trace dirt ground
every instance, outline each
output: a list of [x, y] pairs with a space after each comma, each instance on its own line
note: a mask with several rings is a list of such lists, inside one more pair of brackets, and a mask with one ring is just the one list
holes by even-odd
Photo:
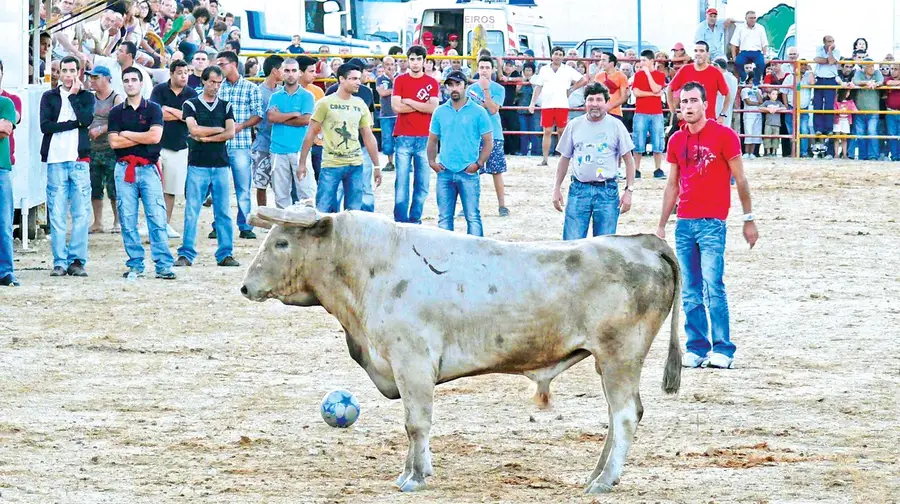
[[[235, 254], [243, 268], [216, 268], [213, 241], [205, 239], [212, 213], [204, 209], [198, 261], [172, 284], [149, 277], [130, 284], [121, 278], [125, 257], [120, 235], [91, 235], [89, 278], [50, 278], [49, 242], [38, 240], [31, 251], [15, 250], [21, 288], [0, 290], [0, 501], [39, 503], [222, 503], [705, 502], [900, 502], [899, 426], [900, 404], [900, 283], [897, 278], [900, 193], [897, 165], [882, 163], [797, 162], [778, 159], [747, 163], [761, 239], [751, 252], [742, 240], [737, 195], [729, 224], [726, 275], [737, 370], [685, 370], [680, 395], [664, 397], [660, 389], [667, 335], [659, 335], [645, 364], [642, 392], [645, 413], [620, 483], [611, 496], [583, 496], [583, 484], [600, 454], [608, 420], [600, 382], [589, 358], [554, 381], [552, 410], [539, 410], [531, 403], [532, 385], [522, 376], [491, 375], [459, 380], [437, 388], [432, 445], [436, 472], [423, 494], [403, 495], [392, 486], [407, 453], [401, 403], [384, 399], [348, 354], [339, 323], [320, 308], [292, 308], [276, 302], [250, 303], [238, 293], [241, 280], [261, 241], [239, 240]], [[490, 179], [482, 178], [482, 208], [487, 237], [513, 241], [559, 239], [563, 218], [551, 206], [553, 171], [521, 158], [510, 158], [511, 169], [506, 178], [510, 218], [499, 218]], [[619, 220], [621, 233], [654, 231], [664, 182], [642, 179], [634, 196], [634, 209]], [[359, 421], [346, 431], [327, 427], [318, 412], [320, 398], [337, 387], [354, 392], [363, 406]], [[378, 212], [391, 214], [393, 174], [376, 193]], [[432, 184], [424, 225], [435, 226], [437, 213]]]

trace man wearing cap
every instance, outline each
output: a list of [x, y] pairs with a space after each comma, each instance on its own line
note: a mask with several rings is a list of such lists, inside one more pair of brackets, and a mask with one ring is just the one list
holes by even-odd
[[[315, 105], [315, 100], [312, 94], [300, 86], [301, 64], [305, 70], [315, 66], [315, 60], [307, 56], [300, 56], [296, 59], [288, 58], [281, 65], [284, 86], [272, 94], [268, 104], [267, 117], [271, 125], [271, 137], [269, 149], [272, 169], [271, 182], [277, 208], [285, 208], [292, 205], [292, 189], [296, 183], [297, 197], [302, 200], [315, 198], [316, 186], [314, 176], [308, 176], [301, 180], [295, 179], [299, 161], [300, 152]], [[311, 162], [307, 169], [312, 167]]]
[[700, 23], [695, 31], [694, 41], [703, 41], [707, 43], [709, 47], [710, 58], [713, 60], [726, 57], [725, 44], [725, 31], [735, 22], [730, 18], [723, 20], [719, 20], [717, 9], [713, 8], [709, 8], [706, 12], [706, 20]]
[[[374, 93], [367, 84], [369, 76], [369, 64], [364, 60], [360, 58], [352, 58], [346, 63], [356, 68], [361, 72], [360, 85], [352, 95], [361, 99], [366, 105], [371, 115], [374, 111]], [[363, 162], [363, 201], [361, 210], [365, 211], [374, 212], [374, 191], [372, 186], [373, 172], [373, 161], [366, 148], [361, 147], [362, 158]], [[328, 96], [337, 92], [339, 88], [339, 83], [334, 83], [326, 90], [325, 95]], [[339, 207], [343, 199], [343, 187], [338, 185], [337, 199]], [[360, 146], [364, 145], [362, 133], [359, 134]]]
[[[162, 175], [157, 165], [161, 147], [160, 143], [163, 133], [163, 112], [160, 106], [141, 97], [142, 74], [137, 68], [129, 68], [123, 71], [122, 79], [127, 97], [125, 102], [112, 108], [109, 115], [109, 144], [116, 152], [117, 162], [115, 172], [117, 200], [122, 228], [122, 235], [127, 257], [125, 278], [143, 277], [145, 254], [138, 231], [139, 202], [143, 203], [151, 245], [151, 255], [156, 265], [156, 278], [170, 280], [176, 278], [171, 269], [174, 261], [168, 246], [168, 236], [166, 228], [166, 210], [163, 200]], [[186, 85], [186, 72], [183, 79]]]
[[[427, 148], [427, 154], [430, 166], [436, 173], [436, 195], [439, 212], [439, 227], [453, 232], [456, 201], [460, 198], [467, 224], [467, 234], [483, 237], [483, 228], [479, 208], [480, 190], [479, 171], [485, 166], [492, 152], [494, 126], [484, 108], [469, 98], [466, 89], [467, 78], [460, 70], [449, 73], [444, 83], [450, 94], [450, 99], [435, 110], [431, 120]], [[438, 160], [438, 145], [440, 145], [440, 159]]]
[[458, 40], [458, 34], [453, 33], [448, 36], [448, 44], [445, 48], [445, 54], [449, 53], [450, 50], [454, 50], [460, 53], [461, 51], [459, 47]]
[[181, 237], [170, 224], [176, 196], [184, 198], [188, 163], [188, 130], [182, 112], [184, 103], [188, 100], [197, 97], [195, 90], [187, 85], [189, 70], [188, 64], [183, 60], [178, 59], [171, 62], [169, 69], [171, 79], [154, 87], [150, 100], [160, 106], [163, 113], [164, 126], [161, 142], [160, 161], [163, 177], [163, 191], [166, 209], [166, 227], [169, 239]]
[[110, 147], [107, 134], [109, 113], [112, 108], [124, 101], [125, 96], [117, 93], [111, 88], [111, 74], [108, 68], [104, 66], [96, 66], [90, 71], [85, 72], [90, 78], [91, 89], [94, 94], [94, 118], [88, 131], [91, 142], [90, 177], [91, 183], [91, 200], [94, 219], [93, 223], [89, 229], [89, 233], [102, 232], [103, 193], [105, 187], [114, 218], [112, 232], [119, 232], [119, 218], [117, 209], [115, 179], [114, 173], [116, 162], [115, 154]]
[[677, 42], [679, 43], [674, 44], [672, 51], [673, 51], [673, 55], [671, 60], [673, 64], [673, 67], [676, 71], [691, 61], [691, 56], [686, 53], [685, 46], [681, 42]]
[[731, 45], [734, 62], [738, 69], [741, 82], [745, 81], [747, 76], [743, 65], [752, 62], [755, 66], [753, 73], [753, 84], [759, 87], [765, 71], [765, 57], [768, 47], [768, 40], [765, 28], [757, 22], [757, 14], [752, 10], [746, 12], [745, 19], [746, 23], [736, 29], [731, 41]]

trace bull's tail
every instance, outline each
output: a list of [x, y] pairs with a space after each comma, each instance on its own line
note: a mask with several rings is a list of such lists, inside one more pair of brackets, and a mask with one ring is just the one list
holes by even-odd
[[671, 315], [670, 336], [668, 354], [664, 372], [662, 388], [667, 395], [677, 393], [680, 387], [682, 367], [682, 354], [680, 348], [679, 336], [681, 301], [681, 285], [682, 281], [678, 262], [671, 248], [666, 245], [665, 250], [661, 252], [662, 259], [668, 263], [672, 270], [674, 278], [674, 291]]

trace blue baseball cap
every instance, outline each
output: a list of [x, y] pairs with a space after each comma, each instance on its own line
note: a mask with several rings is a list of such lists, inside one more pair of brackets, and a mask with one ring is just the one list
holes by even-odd
[[91, 76], [106, 77], [111, 79], [111, 73], [109, 69], [105, 66], [99, 65], [101, 66], [95, 66], [92, 70], [84, 72], [88, 75]]

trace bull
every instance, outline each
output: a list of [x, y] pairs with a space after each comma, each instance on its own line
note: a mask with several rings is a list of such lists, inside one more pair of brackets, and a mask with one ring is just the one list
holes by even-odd
[[429, 444], [435, 385], [468, 376], [495, 373], [523, 374], [539, 382], [539, 394], [548, 392], [551, 378], [588, 356], [593, 356], [608, 404], [608, 433], [597, 466], [587, 481], [587, 493], [609, 492], [618, 481], [643, 411], [639, 390], [642, 366], [654, 338], [671, 310], [670, 337], [662, 390], [673, 395], [680, 387], [681, 355], [678, 342], [680, 271], [673, 250], [662, 240], [653, 235], [611, 236], [569, 242], [509, 243], [457, 234], [429, 227], [395, 223], [374, 214], [355, 211], [324, 215], [307, 206], [284, 209], [260, 207], [252, 217], [254, 225], [272, 228], [248, 270], [240, 292], [251, 301], [277, 299], [288, 305], [323, 307], [343, 325], [350, 357], [364, 369], [379, 391], [389, 399], [402, 399], [409, 445], [405, 466], [395, 483], [403, 492], [422, 489], [433, 472]]

